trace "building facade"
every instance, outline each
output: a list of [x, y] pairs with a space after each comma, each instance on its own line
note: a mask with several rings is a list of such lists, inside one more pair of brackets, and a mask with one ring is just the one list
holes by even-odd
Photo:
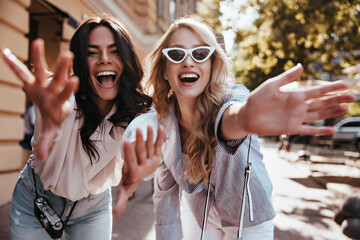
[[[142, 60], [149, 52], [154, 44], [166, 30], [173, 20], [185, 15], [196, 13], [196, 0], [0, 0], [0, 49], [9, 48], [20, 60], [29, 65], [30, 44], [32, 40], [39, 37], [45, 40], [46, 57], [49, 69], [53, 68], [60, 53], [68, 48], [69, 41], [77, 26], [85, 19], [92, 15], [109, 14], [118, 17], [126, 24], [132, 35], [135, 46]], [[27, 97], [22, 88], [22, 84], [6, 65], [4, 61], [0, 58], [0, 153], [0, 188], [2, 192], [0, 196], [0, 206], [11, 201], [12, 192], [20, 172], [26, 162], [30, 152], [22, 147], [19, 143], [24, 138], [24, 122], [22, 115], [29, 104]]]

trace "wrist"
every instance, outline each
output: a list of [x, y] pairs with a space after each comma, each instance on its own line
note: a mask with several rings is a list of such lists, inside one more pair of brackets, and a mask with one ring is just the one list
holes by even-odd
[[249, 134], [253, 134], [254, 133], [251, 128], [251, 121], [252, 121], [248, 111], [248, 105], [247, 103], [240, 106], [237, 113], [237, 124], [240, 130], [244, 136]]
[[128, 197], [132, 196], [132, 195], [135, 191], [140, 182], [141, 181], [122, 181], [121, 185], [127, 193]]

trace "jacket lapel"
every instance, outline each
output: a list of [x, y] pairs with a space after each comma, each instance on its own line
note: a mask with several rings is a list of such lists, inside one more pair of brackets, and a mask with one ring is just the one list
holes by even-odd
[[185, 167], [183, 162], [183, 158], [182, 151], [178, 119], [177, 118], [174, 109], [174, 104], [168, 110], [165, 119], [161, 123], [165, 130], [164, 142], [162, 146], [163, 158], [165, 163], [167, 167], [171, 172], [175, 180], [186, 189], [187, 192], [190, 193], [201, 192], [204, 188], [204, 184], [200, 183], [196, 184], [192, 184], [187, 181], [184, 176], [181, 176], [184, 171]]

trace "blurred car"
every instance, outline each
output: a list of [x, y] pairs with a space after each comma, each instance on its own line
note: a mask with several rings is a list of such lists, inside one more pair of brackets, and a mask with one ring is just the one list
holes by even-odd
[[335, 147], [339, 146], [343, 144], [354, 144], [355, 148], [359, 151], [360, 151], [360, 117], [351, 117], [342, 120], [336, 124], [334, 125], [335, 133], [332, 137], [333, 145]]

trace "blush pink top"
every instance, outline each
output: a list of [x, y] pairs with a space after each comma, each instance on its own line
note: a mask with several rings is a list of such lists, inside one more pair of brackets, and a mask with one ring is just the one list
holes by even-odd
[[[95, 144], [101, 157], [98, 161], [94, 160], [92, 166], [89, 157], [83, 148], [79, 130], [82, 124], [82, 119], [76, 117], [78, 112], [73, 110], [64, 122], [56, 140], [47, 159], [44, 163], [37, 159], [35, 151], [31, 165], [34, 169], [35, 173], [39, 175], [46, 190], [50, 190], [55, 194], [73, 201], [78, 200], [91, 194], [98, 194], [103, 192], [110, 187], [118, 185], [122, 176], [123, 157], [122, 148], [123, 139], [127, 139], [131, 142], [135, 141], [136, 137], [136, 128], [141, 128], [145, 140], [147, 135], [147, 126], [150, 125], [156, 134], [158, 124], [157, 115], [154, 109], [138, 116], [131, 122], [125, 130], [121, 127], [115, 127], [112, 123], [107, 120], [116, 111], [115, 105], [104, 119], [96, 131], [92, 134], [90, 138]], [[32, 147], [35, 148], [40, 137], [41, 117], [39, 110], [35, 106], [35, 132], [32, 141]], [[76, 104], [72, 96], [70, 101], [76, 110]]]

